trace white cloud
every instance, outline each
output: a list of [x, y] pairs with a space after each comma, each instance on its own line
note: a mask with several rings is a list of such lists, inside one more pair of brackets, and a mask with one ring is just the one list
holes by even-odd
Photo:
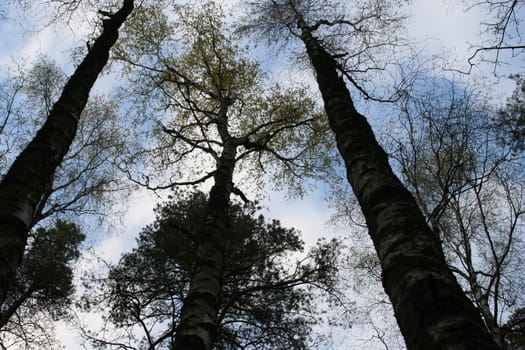
[[117, 262], [122, 254], [130, 251], [135, 245], [135, 239], [143, 227], [153, 222], [154, 218], [153, 208], [155, 207], [155, 198], [153, 194], [144, 189], [139, 189], [127, 199], [128, 209], [122, 220], [124, 226], [120, 228], [115, 228], [109, 237], [106, 238], [94, 247], [94, 251], [107, 262]]
[[268, 214], [264, 214], [267, 220], [278, 219], [284, 227], [293, 228], [300, 230], [302, 234], [302, 238], [308, 246], [313, 246], [320, 237], [332, 237], [331, 233], [326, 224], [331, 214], [331, 212], [324, 198], [325, 195], [320, 189], [308, 194], [302, 199], [287, 199], [283, 193], [279, 192], [274, 192], [270, 195], [267, 203], [268, 209]]
[[451, 49], [464, 56], [470, 51], [468, 43], [473, 43], [478, 40], [478, 35], [480, 31], [480, 22], [481, 14], [473, 9], [466, 14], [459, 4], [448, 4], [438, 1], [431, 2], [422, 0], [417, 0], [409, 7], [411, 16], [408, 21], [409, 35], [419, 41], [426, 42], [425, 48], [435, 50], [439, 52], [442, 46]]

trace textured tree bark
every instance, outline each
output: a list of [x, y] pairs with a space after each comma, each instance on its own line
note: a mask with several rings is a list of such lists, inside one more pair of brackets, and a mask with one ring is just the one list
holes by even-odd
[[122, 8], [103, 22], [103, 30], [64, 88], [59, 100], [55, 103], [46, 121], [35, 137], [16, 159], [0, 184], [0, 305], [4, 301], [12, 276], [21, 262], [29, 231], [36, 222], [50, 193], [55, 172], [69, 148], [76, 134], [78, 119], [87, 102], [90, 90], [109, 58], [109, 51], [118, 38], [118, 30], [133, 9], [133, 0], [125, 0]]
[[198, 246], [193, 270], [191, 276], [189, 291], [183, 303], [179, 325], [177, 327], [173, 350], [211, 350], [215, 337], [218, 325], [218, 316], [221, 299], [222, 287], [222, 277], [224, 265], [224, 244], [226, 244], [225, 235], [228, 225], [228, 214], [230, 203], [229, 198], [233, 188], [232, 179], [235, 163], [237, 142], [228, 135], [226, 124], [226, 115], [227, 105], [225, 105], [222, 113], [224, 114], [222, 124], [218, 126], [223, 142], [223, 149], [218, 161], [214, 177], [215, 182], [211, 190], [208, 204], [202, 227], [197, 234]]
[[319, 43], [307, 26], [299, 21], [302, 39], [315, 72], [331, 127], [335, 133], [338, 148], [344, 160], [347, 171], [347, 178], [360, 204], [381, 264], [383, 285], [393, 305], [396, 318], [409, 350], [436, 350], [497, 349], [478, 312], [464, 294], [446, 263], [440, 243], [433, 235], [414, 199], [393, 172], [388, 162], [388, 156], [377, 142], [372, 130], [365, 117], [356, 111], [349, 91], [343, 79], [339, 77], [334, 60]]

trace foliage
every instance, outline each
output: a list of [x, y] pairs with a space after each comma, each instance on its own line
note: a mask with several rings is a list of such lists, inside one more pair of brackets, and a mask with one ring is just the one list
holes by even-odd
[[52, 341], [50, 321], [66, 317], [71, 301], [71, 297], [74, 290], [72, 264], [79, 256], [79, 246], [85, 237], [76, 225], [62, 221], [57, 221], [54, 228], [39, 228], [33, 233], [22, 263], [6, 299], [0, 307], [0, 344], [6, 348], [40, 348]]
[[426, 78], [424, 88], [415, 91], [408, 103], [403, 106], [404, 115], [400, 120], [407, 137], [395, 139], [396, 151], [393, 156], [398, 162], [405, 182], [415, 197], [434, 233], [441, 241], [449, 266], [459, 279], [461, 285], [481, 313], [487, 327], [498, 343], [503, 344], [502, 326], [505, 314], [514, 310], [525, 302], [520, 296], [525, 281], [517, 276], [523, 265], [523, 217], [525, 213], [525, 184], [521, 159], [514, 157], [509, 147], [499, 144], [490, 117], [492, 110], [487, 105], [483, 96], [476, 95], [470, 90], [444, 80], [434, 80], [432, 86]]
[[[305, 349], [312, 339], [311, 328], [318, 321], [319, 295], [325, 293], [338, 296], [335, 288], [340, 243], [336, 241], [321, 242], [304, 257], [294, 263], [290, 258], [304, 249], [297, 230], [283, 228], [278, 221], [266, 222], [262, 216], [255, 217], [256, 206], [233, 204], [231, 208], [231, 222], [225, 242], [226, 269], [223, 275], [223, 291], [215, 349]], [[180, 306], [189, 286], [189, 274], [195, 263], [196, 233], [202, 223], [207, 199], [204, 194], [197, 192], [157, 207], [157, 220], [142, 231], [137, 241], [138, 247], [123, 256], [118, 264], [111, 267], [107, 279], [103, 281], [101, 286], [94, 285], [92, 290], [102, 289], [97, 299], [88, 294], [86, 299], [92, 307], [104, 305], [110, 321], [127, 334], [142, 332], [142, 339], [119, 339], [118, 343], [125, 343], [128, 348], [169, 348], [170, 340], [179, 321]], [[110, 345], [116, 341], [92, 337], [93, 343]], [[341, 301], [333, 297], [332, 302], [336, 305]], [[134, 332], [128, 330], [133, 327], [137, 327]]]
[[[116, 157], [124, 149], [124, 136], [114, 103], [107, 97], [93, 95], [84, 110], [78, 126], [77, 135], [56, 174], [54, 184], [41, 216], [35, 219], [35, 223], [45, 218], [58, 214], [72, 220], [80, 214], [98, 214], [108, 210], [111, 204], [111, 198], [125, 188], [113, 164]], [[65, 83], [65, 76], [56, 63], [43, 56], [35, 61], [28, 69], [21, 68], [4, 80], [0, 92], [0, 164], [0, 174], [4, 174], [9, 168], [15, 157], [29, 142], [46, 119], [54, 103], [58, 98]]]
[[[271, 177], [273, 183], [280, 187], [290, 187], [301, 193], [305, 177], [327, 176], [334, 161], [332, 144], [326, 140], [328, 127], [318, 107], [306, 88], [292, 83], [284, 85], [273, 84], [266, 79], [258, 64], [249, 57], [245, 48], [239, 46], [228, 32], [220, 7], [209, 2], [199, 7], [179, 6], [172, 13], [166, 4], [152, 7], [145, 6], [132, 19], [118, 47], [117, 57], [126, 63], [125, 70], [133, 84], [126, 88], [125, 94], [133, 96], [138, 123], [150, 148], [138, 155], [132, 155], [124, 168], [133, 180], [154, 189], [168, 188], [174, 185], [199, 183], [211, 178], [214, 165], [227, 142], [234, 143], [237, 148], [235, 175], [242, 179], [248, 178], [262, 184], [263, 176]], [[152, 36], [150, 28], [157, 28], [162, 35]], [[174, 16], [180, 20], [174, 22], [169, 19]], [[218, 116], [224, 110], [225, 116]], [[238, 180], [237, 185], [246, 181]]]
[[380, 101], [397, 99], [406, 87], [410, 69], [408, 65], [401, 68], [405, 74], [404, 79], [398, 79], [398, 64], [404, 60], [398, 53], [398, 49], [406, 44], [403, 35], [406, 16], [403, 12], [405, 1], [398, 0], [348, 1], [333, 0], [329, 1], [309, 0], [286, 0], [272, 1], [262, 0], [248, 2], [246, 14], [237, 28], [238, 33], [251, 33], [268, 44], [288, 46], [297, 39], [301, 40], [301, 30], [298, 25], [299, 21], [303, 21], [308, 30], [314, 34], [320, 44], [332, 56], [334, 65], [350, 86], [367, 99]]
[[513, 313], [505, 325], [506, 331], [507, 331], [506, 338], [507, 345], [509, 350], [525, 350], [525, 330], [524, 326], [525, 318], [525, 308], [519, 308]]
[[496, 126], [503, 143], [511, 145], [515, 151], [521, 151], [525, 150], [525, 79], [517, 75], [512, 77], [516, 83], [516, 87], [511, 97], [507, 101], [506, 106], [499, 111], [495, 119]]

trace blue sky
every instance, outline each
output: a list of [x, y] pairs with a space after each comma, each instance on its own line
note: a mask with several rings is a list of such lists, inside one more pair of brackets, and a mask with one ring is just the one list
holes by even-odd
[[[408, 32], [421, 49], [428, 53], [441, 54], [445, 53], [448, 58], [455, 58], [459, 69], [466, 68], [466, 60], [473, 52], [470, 45], [479, 42], [481, 12], [474, 11], [464, 14], [462, 3], [447, 0], [439, 1], [413, 0], [410, 6], [411, 17], [408, 21]], [[89, 27], [78, 25], [73, 29], [63, 26], [59, 28], [49, 26], [37, 31], [32, 31], [26, 20], [13, 16], [12, 19], [0, 20], [0, 71], [4, 71], [12, 63], [29, 62], [40, 53], [48, 55], [64, 66], [69, 74], [73, 68], [69, 50], [73, 45], [82, 45], [84, 34], [92, 31]], [[282, 193], [273, 193], [268, 197], [266, 217], [280, 219], [284, 226], [294, 227], [302, 231], [306, 241], [312, 245], [319, 237], [335, 230], [325, 225], [331, 213], [325, 201], [327, 194], [323, 185], [317, 189], [302, 199], [287, 200]], [[153, 209], [157, 197], [145, 191], [139, 191], [132, 196], [126, 205], [129, 209], [122, 220], [125, 226], [115, 228], [110, 236], [102, 238], [94, 249], [106, 259], [115, 263], [120, 255], [134, 247], [134, 238], [142, 228], [153, 220]], [[56, 330], [66, 349], [78, 349], [78, 335], [61, 324]], [[106, 78], [97, 84], [100, 90], [111, 86], [111, 78]], [[503, 91], [508, 91], [513, 86], [503, 79]], [[484, 67], [482, 74], [486, 75], [491, 68]]]

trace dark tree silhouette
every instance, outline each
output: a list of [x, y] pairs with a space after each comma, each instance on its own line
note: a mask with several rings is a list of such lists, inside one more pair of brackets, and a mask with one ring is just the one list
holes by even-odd
[[508, 322], [504, 325], [505, 331], [506, 340], [506, 344], [509, 350], [525, 350], [525, 308], [520, 308], [515, 311], [511, 316]]
[[[337, 241], [323, 242], [295, 263], [291, 257], [304, 249], [297, 230], [283, 228], [278, 221], [267, 222], [262, 216], [255, 216], [257, 209], [253, 204], [232, 203], [229, 213], [230, 229], [222, 236], [225, 243], [225, 267], [222, 278], [222, 295], [219, 311], [214, 349], [307, 349], [313, 335], [311, 327], [318, 320], [319, 302], [328, 293], [336, 298], [339, 294], [334, 290], [340, 246]], [[133, 252], [124, 255], [118, 264], [111, 267], [107, 279], [103, 279], [102, 286], [94, 283], [91, 294], [86, 295], [86, 300], [94, 309], [103, 308], [108, 313], [108, 317], [117, 328], [105, 332], [95, 331], [90, 337], [93, 344], [120, 348], [117, 342], [133, 348], [165, 349], [169, 348], [180, 320], [180, 311], [189, 287], [191, 271], [196, 262], [195, 255], [198, 244], [196, 233], [199, 229], [206, 209], [207, 199], [203, 193], [198, 192], [190, 195], [177, 194], [177, 200], [166, 203], [157, 208], [157, 220], [143, 230], [137, 240], [138, 246]], [[137, 340], [126, 336], [140, 333]], [[101, 339], [100, 334], [109, 334], [108, 339]]]
[[517, 152], [525, 150], [525, 79], [518, 75], [512, 76], [516, 83], [516, 87], [511, 96], [507, 101], [506, 106], [500, 109], [498, 113], [494, 119], [496, 128], [499, 132], [501, 142], [512, 146], [515, 151]]
[[79, 246], [85, 237], [74, 224], [58, 221], [54, 227], [48, 229], [40, 228], [31, 234], [30, 243], [21, 265], [18, 269], [4, 302], [0, 306], [0, 347], [9, 348], [19, 345], [25, 348], [37, 348], [48, 347], [52, 341], [50, 326], [48, 325], [49, 319], [61, 318], [67, 314], [67, 310], [71, 302], [71, 295], [74, 290], [73, 281], [73, 274], [71, 265], [79, 256]]
[[43, 208], [53, 186], [54, 173], [68, 150], [75, 136], [79, 117], [87, 102], [90, 90], [109, 58], [109, 51], [118, 38], [118, 30], [133, 8], [133, 0], [125, 0], [122, 8], [104, 20], [102, 32], [90, 48], [88, 53], [72, 75], [64, 88], [60, 97], [51, 110], [46, 121], [35, 137], [16, 159], [0, 184], [0, 302], [4, 301], [10, 286], [10, 281], [21, 261], [29, 232]]
[[378, 143], [371, 127], [365, 117], [356, 110], [353, 99], [343, 77], [354, 87], [360, 87], [341, 61], [349, 57], [360, 56], [365, 62], [368, 57], [352, 51], [335, 52], [331, 42], [315, 36], [320, 29], [333, 28], [332, 38], [337, 37], [337, 33], [348, 31], [356, 36], [371, 34], [366, 31], [369, 24], [371, 33], [387, 37], [389, 19], [382, 11], [391, 9], [396, 6], [396, 2], [380, 1], [363, 4], [363, 11], [356, 10], [358, 16], [348, 19], [341, 15], [327, 18], [331, 13], [321, 13], [329, 5], [315, 0], [283, 0], [279, 1], [259, 1], [252, 5], [252, 20], [244, 28], [266, 33], [288, 33], [302, 41], [313, 68], [331, 128], [335, 134], [338, 148], [346, 167], [348, 180], [362, 210], [381, 265], [383, 286], [392, 303], [399, 326], [409, 349], [496, 349], [497, 347], [488, 333], [478, 312], [461, 289], [446, 262], [440, 242], [433, 234], [413, 197], [393, 172], [388, 161], [388, 156]]

